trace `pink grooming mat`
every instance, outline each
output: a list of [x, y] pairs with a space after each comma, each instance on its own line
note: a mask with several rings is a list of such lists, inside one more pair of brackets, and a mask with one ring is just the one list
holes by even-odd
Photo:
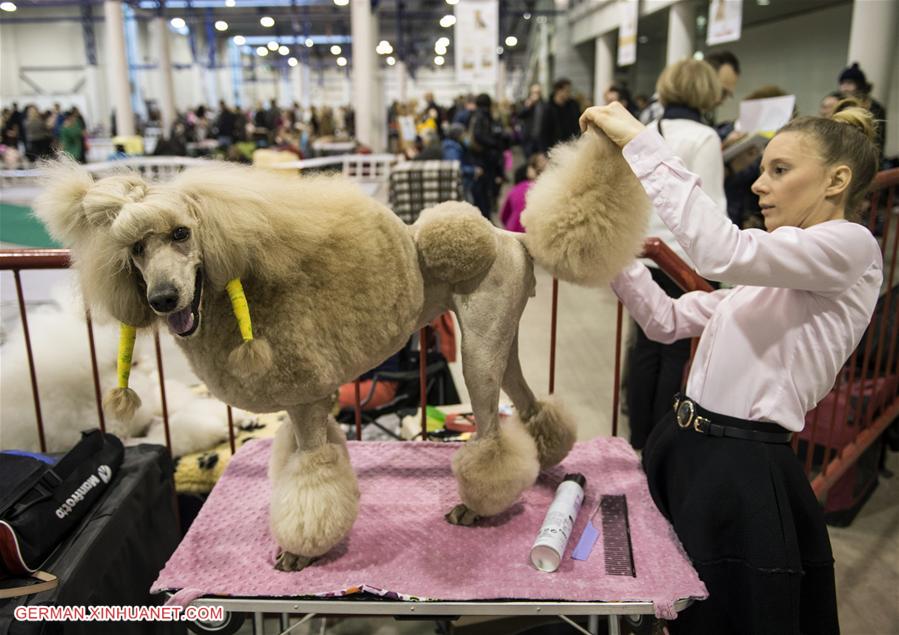
[[[577, 444], [562, 464], [544, 473], [510, 510], [470, 527], [450, 526], [443, 517], [459, 500], [449, 461], [459, 444], [424, 442], [349, 442], [348, 448], [361, 490], [360, 513], [349, 535], [328, 554], [300, 572], [284, 573], [272, 568], [277, 548], [268, 528], [269, 486], [266, 473], [271, 444], [268, 439], [249, 442], [235, 455], [185, 537], [153, 586], [151, 591], [182, 590], [171, 602], [186, 604], [200, 595], [245, 596], [339, 596], [364, 591], [393, 598], [449, 601], [474, 600], [653, 601], [657, 615], [674, 618], [673, 604], [682, 597], [706, 598], [706, 589], [685, 557], [676, 535], [652, 502], [638, 458], [623, 438], [600, 438]], [[566, 472], [581, 472], [587, 477], [586, 498], [560, 568], [554, 573], [539, 572], [529, 564], [529, 552], [558, 484]], [[602, 534], [587, 561], [572, 560], [570, 554], [602, 494], [626, 494], [636, 577], [605, 574]], [[601, 528], [600, 514], [593, 523]]]

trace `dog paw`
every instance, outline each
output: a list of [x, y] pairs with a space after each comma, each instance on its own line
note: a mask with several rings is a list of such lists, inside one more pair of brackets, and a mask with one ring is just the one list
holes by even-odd
[[452, 525], [470, 526], [472, 525], [481, 517], [464, 504], [460, 504], [456, 506], [445, 515], [445, 519]]
[[287, 572], [300, 571], [313, 562], [315, 558], [300, 556], [287, 551], [281, 551], [276, 560], [275, 565], [275, 569]]

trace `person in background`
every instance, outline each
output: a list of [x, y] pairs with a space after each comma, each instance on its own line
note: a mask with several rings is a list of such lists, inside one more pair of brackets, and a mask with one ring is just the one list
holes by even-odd
[[721, 98], [718, 105], [730, 98], [734, 97], [741, 70], [738, 58], [730, 51], [725, 50], [711, 53], [705, 55], [704, 61], [711, 65], [715, 70], [722, 88]]
[[84, 148], [84, 129], [76, 111], [73, 109], [67, 114], [60, 132], [60, 138], [61, 150], [80, 163], [85, 163]]
[[843, 97], [842, 93], [838, 91], [834, 91], [828, 94], [820, 101], [818, 115], [821, 117], [827, 118], [831, 117], [836, 107], [836, 106]]
[[526, 178], [515, 185], [508, 193], [500, 214], [500, 221], [505, 229], [516, 232], [524, 232], [525, 230], [520, 221], [521, 214], [525, 208], [527, 192], [545, 168], [547, 163], [546, 157], [541, 152], [531, 156], [526, 165]]
[[839, 89], [843, 96], [857, 99], [863, 107], [870, 111], [875, 121], [877, 127], [876, 142], [880, 151], [880, 156], [882, 160], [886, 136], [886, 112], [884, 106], [870, 96], [874, 86], [868, 83], [864, 73], [857, 62], [842, 71], [839, 77]]
[[470, 148], [475, 165], [481, 168], [481, 174], [477, 176], [473, 185], [473, 197], [476, 205], [486, 219], [491, 220], [494, 206], [497, 187], [497, 180], [501, 178], [504, 145], [502, 136], [497, 131], [497, 126], [492, 114], [492, 101], [489, 95], [482, 93], [477, 96], [476, 101], [477, 109], [472, 116], [469, 125]]
[[540, 149], [541, 124], [547, 104], [542, 97], [542, 89], [539, 83], [533, 83], [530, 88], [529, 94], [518, 111], [517, 116], [522, 126], [522, 150], [527, 160]]
[[442, 143], [442, 159], [459, 161], [461, 171], [464, 201], [473, 202], [472, 190], [475, 179], [482, 174], [482, 169], [474, 164], [468, 148], [464, 145], [465, 127], [459, 123], [452, 123], [448, 129], [447, 136]]
[[[714, 130], [702, 118], [719, 103], [722, 89], [715, 70], [703, 60], [686, 59], [668, 66], [659, 77], [656, 87], [660, 102], [664, 108], [662, 118], [647, 127], [663, 137], [668, 145], [691, 172], [698, 175], [716, 213], [726, 217], [726, 201], [724, 191], [724, 167], [720, 140]], [[634, 448], [642, 450], [654, 426], [670, 408], [673, 397], [681, 388], [685, 368], [690, 356], [690, 340], [682, 340], [665, 344], [651, 340], [642, 328], [637, 327], [633, 347], [629, 350], [627, 374], [627, 402], [630, 420], [630, 441]], [[660, 217], [652, 215], [647, 235], [659, 238], [690, 266], [695, 268], [684, 248]], [[684, 292], [654, 262], [646, 261], [653, 280], [672, 298], [679, 298]]]
[[716, 204], [703, 193], [698, 176], [688, 170], [657, 133], [646, 129], [618, 104], [588, 109], [581, 122], [599, 127], [619, 147], [661, 216], [704, 274], [734, 288], [686, 294], [675, 301], [662, 292], [640, 262], [626, 267], [611, 283], [612, 289], [639, 323], [659, 341], [701, 337], [685, 390], [654, 429], [641, 458], [653, 501], [672, 525], [710, 597], [685, 609], [667, 626], [672, 633], [810, 633], [832, 635], [839, 633], [833, 556], [822, 509], [790, 444], [792, 435], [803, 430], [807, 414], [830, 391], [842, 367], [860, 341], [874, 312], [884, 274], [880, 246], [866, 226], [852, 222], [877, 171], [878, 155], [870, 112], [841, 102], [833, 118], [801, 117], [785, 125], [765, 147], [761, 177], [752, 187], [760, 197], [767, 231], [741, 230], [719, 215]]
[[604, 98], [606, 105], [616, 101], [620, 103], [630, 112], [636, 116], [639, 112], [636, 108], [631, 99], [630, 92], [625, 85], [616, 83], [609, 86], [604, 93]]
[[27, 143], [26, 156], [30, 162], [43, 158], [49, 157], [51, 153], [52, 135], [45, 116], [41, 114], [36, 106], [32, 104], [26, 108], [25, 127]]
[[560, 78], [554, 84], [551, 98], [548, 103], [541, 122], [540, 135], [540, 148], [541, 152], [547, 152], [556, 144], [579, 136], [578, 119], [581, 112], [577, 102], [572, 96], [572, 82], [566, 78]]
[[421, 150], [415, 155], [414, 160], [418, 161], [437, 160], [441, 160], [444, 154], [440, 139], [436, 129], [432, 128], [426, 128], [420, 133], [421, 145]]
[[[715, 68], [722, 91], [720, 100], [716, 107], [720, 105], [729, 98], [734, 97], [740, 73], [740, 64], [738, 59], [732, 52], [724, 50], [706, 54], [703, 60]], [[715, 122], [714, 111], [708, 113], [709, 123], [713, 125], [725, 147], [735, 142], [737, 138], [733, 136], [734, 128], [734, 121]]]
[[236, 116], [224, 100], [220, 100], [219, 105], [219, 112], [214, 124], [220, 148], [227, 148], [234, 142], [235, 138]]

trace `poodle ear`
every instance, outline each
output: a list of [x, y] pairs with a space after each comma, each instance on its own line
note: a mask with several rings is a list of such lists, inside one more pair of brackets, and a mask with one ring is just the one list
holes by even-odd
[[61, 155], [57, 161], [48, 161], [42, 164], [41, 192], [36, 198], [33, 204], [34, 213], [45, 225], [53, 238], [61, 244], [69, 246], [84, 236], [91, 226], [83, 208], [83, 200], [94, 183], [94, 179], [86, 169], [65, 155]]
[[123, 261], [121, 249], [109, 241], [105, 235], [99, 235], [85, 244], [77, 251], [72, 252], [79, 275], [85, 298], [91, 306], [99, 306], [118, 321], [139, 328], [150, 326], [154, 322], [155, 315], [150, 308], [146, 296], [146, 285], [139, 271], [127, 260]]

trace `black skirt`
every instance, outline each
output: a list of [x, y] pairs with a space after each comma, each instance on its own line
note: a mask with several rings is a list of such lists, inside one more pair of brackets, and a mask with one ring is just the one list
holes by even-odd
[[669, 626], [673, 633], [839, 634], [831, 547], [821, 509], [800, 464], [789, 445], [707, 436], [688, 429], [680, 429], [671, 412], [654, 428], [643, 453], [643, 464], [654, 501], [673, 526], [693, 564], [708, 589], [710, 597], [687, 608]]

